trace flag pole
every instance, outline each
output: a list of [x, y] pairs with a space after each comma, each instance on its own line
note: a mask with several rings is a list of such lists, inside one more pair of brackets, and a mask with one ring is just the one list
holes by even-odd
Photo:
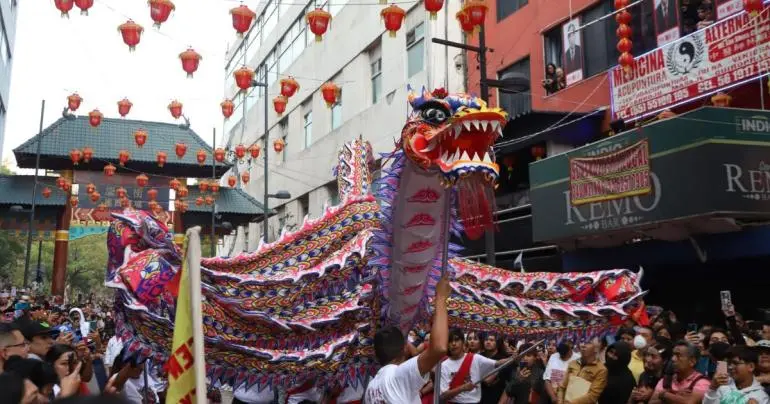
[[193, 341], [194, 365], [196, 388], [196, 404], [207, 404], [205, 369], [206, 364], [205, 359], [203, 332], [202, 305], [202, 295], [200, 265], [201, 257], [200, 226], [196, 226], [187, 230], [188, 244], [186, 260], [188, 264], [190, 284], [191, 298]]

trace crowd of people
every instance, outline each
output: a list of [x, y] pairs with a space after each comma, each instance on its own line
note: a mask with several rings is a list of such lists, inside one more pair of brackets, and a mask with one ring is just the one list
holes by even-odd
[[[440, 371], [439, 391], [442, 404], [641, 404], [645, 403], [770, 404], [770, 322], [745, 321], [738, 313], [726, 312], [719, 324], [685, 324], [671, 311], [661, 311], [647, 325], [628, 320], [618, 331], [587, 341], [547, 341], [539, 345], [513, 337], [449, 328], [446, 305], [450, 290], [446, 279], [437, 285], [434, 315], [430, 330], [415, 330], [405, 335], [397, 328], [386, 327], [377, 331], [374, 341], [376, 359], [383, 366], [367, 384], [351, 387], [314, 386], [312, 382], [279, 392], [255, 387], [240, 387], [234, 391], [233, 403], [346, 404], [433, 403], [435, 375]], [[88, 302], [74, 305], [57, 304], [47, 299], [11, 298], [4, 293], [0, 295], [0, 306], [5, 314], [0, 329], [0, 403], [31, 404], [79, 402], [145, 404], [163, 402], [166, 385], [138, 359], [127, 352], [115, 332], [115, 325], [109, 307]], [[219, 403], [223, 398], [217, 389], [208, 389], [209, 403]]]

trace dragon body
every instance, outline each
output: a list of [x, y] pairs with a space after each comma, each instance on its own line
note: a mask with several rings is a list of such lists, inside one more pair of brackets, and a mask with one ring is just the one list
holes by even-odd
[[[497, 179], [498, 167], [494, 162], [492, 147], [507, 118], [502, 110], [487, 107], [482, 100], [468, 95], [421, 91], [410, 92], [409, 101], [413, 109], [395, 151], [382, 157], [389, 164], [381, 179], [372, 187], [373, 154], [369, 143], [359, 139], [346, 143], [340, 152], [336, 173], [342, 203], [325, 208], [321, 218], [306, 218], [298, 231], [284, 232], [276, 242], [260, 244], [257, 251], [228, 258], [204, 258], [201, 262], [204, 328], [208, 377], [215, 383], [266, 387], [295, 386], [308, 380], [354, 386], [375, 372], [372, 342], [377, 326], [384, 323], [398, 324], [404, 330], [429, 319], [435, 283], [441, 274], [444, 256], [448, 261], [447, 269], [454, 278], [448, 306], [451, 323], [469, 330], [489, 331], [522, 338], [586, 338], [606, 331], [640, 306], [639, 275], [625, 269], [580, 273], [514, 273], [455, 257], [460, 248], [449, 243], [450, 234], [478, 237], [491, 225], [493, 195], [491, 188]], [[182, 256], [168, 229], [146, 212], [129, 210], [117, 215], [108, 235], [109, 260], [105, 283], [117, 290], [115, 301], [118, 330], [132, 351], [153, 358], [156, 363], [165, 363], [173, 334], [175, 294]]]

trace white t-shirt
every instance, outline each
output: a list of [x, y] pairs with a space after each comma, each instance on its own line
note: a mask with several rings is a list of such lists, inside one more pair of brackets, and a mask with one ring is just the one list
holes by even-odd
[[[490, 359], [478, 354], [474, 354], [470, 369], [469, 375], [462, 383], [473, 383], [479, 381], [482, 377], [495, 369], [496, 360]], [[458, 359], [453, 359], [449, 358], [443, 361], [441, 367], [441, 393], [447, 392], [451, 381], [459, 370], [464, 360], [465, 355]], [[481, 390], [478, 385], [471, 391], [461, 393], [448, 401], [455, 403], [479, 403], [481, 400]]]
[[573, 353], [572, 357], [567, 361], [563, 361], [558, 353], [553, 353], [550, 357], [546, 366], [543, 377], [543, 380], [551, 382], [552, 386], [557, 386], [561, 384], [565, 377], [569, 362], [580, 357], [579, 354]]
[[420, 389], [426, 384], [429, 379], [429, 372], [421, 376], [417, 361], [418, 357], [414, 357], [399, 365], [387, 365], [381, 368], [369, 384], [366, 390], [366, 394], [365, 403], [370, 404], [421, 404], [420, 393]]
[[306, 391], [300, 393], [296, 393], [289, 396], [287, 402], [289, 404], [298, 404], [304, 400], [309, 400], [315, 402], [320, 402], [322, 394], [320, 390], [314, 387]]
[[258, 389], [257, 385], [255, 385], [247, 390], [244, 385], [234, 391], [233, 396], [235, 398], [246, 403], [253, 404], [268, 404], [273, 402], [275, 394], [273, 390], [269, 388], [265, 388], [261, 390]]
[[123, 348], [123, 344], [121, 340], [118, 336], [112, 336], [108, 342], [104, 357], [104, 362], [108, 369], [113, 365], [114, 361]]
[[355, 388], [349, 385], [344, 388], [344, 389], [337, 398], [337, 403], [344, 404], [355, 401], [359, 401], [363, 398], [365, 383], [357, 383]]

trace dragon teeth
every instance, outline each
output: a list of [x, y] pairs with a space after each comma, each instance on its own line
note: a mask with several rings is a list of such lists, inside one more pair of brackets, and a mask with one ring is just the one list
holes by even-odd
[[430, 144], [427, 147], [420, 151], [420, 152], [425, 153], [429, 152], [435, 149], [435, 148], [437, 144], [438, 143], [434, 142]]
[[454, 126], [453, 131], [454, 129], [454, 137], [457, 138], [458, 138], [462, 130], [462, 127], [458, 125], [459, 126]]
[[471, 121], [464, 121], [463, 124], [466, 130], [470, 131], [472, 127], [472, 125]]
[[463, 151], [460, 157], [460, 160], [468, 161], [472, 160], [471, 159], [468, 155], [466, 151]]
[[487, 128], [489, 124], [489, 121], [480, 121], [481, 128], [483, 131], [487, 131]]
[[484, 155], [482, 161], [484, 162], [491, 163], [492, 161], [488, 153], [484, 153]]

